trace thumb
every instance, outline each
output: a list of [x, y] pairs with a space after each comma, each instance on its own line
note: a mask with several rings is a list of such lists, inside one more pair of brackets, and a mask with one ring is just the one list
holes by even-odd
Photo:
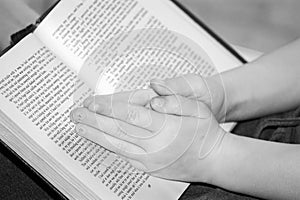
[[202, 102], [191, 99], [185, 97], [174, 95], [170, 95], [172, 96], [159, 96], [152, 99], [150, 103], [152, 109], [158, 112], [168, 114], [172, 114], [180, 116], [184, 116], [195, 117], [205, 119], [203, 118], [208, 118], [211, 116], [211, 112], [209, 108], [203, 103]]
[[189, 74], [181, 76], [164, 80], [156, 79], [150, 81], [150, 87], [158, 94], [163, 96], [168, 95], [173, 95], [175, 94], [188, 97], [195, 97], [205, 93], [207, 91], [207, 87], [205, 82], [201, 76], [200, 75], [192, 74]]

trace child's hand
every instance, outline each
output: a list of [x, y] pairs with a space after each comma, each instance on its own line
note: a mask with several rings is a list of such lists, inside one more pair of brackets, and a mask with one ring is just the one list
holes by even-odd
[[[151, 87], [160, 97], [162, 103], [166, 103], [158, 107], [152, 104], [153, 109], [159, 112], [179, 115], [188, 116], [192, 116], [197, 117], [196, 107], [198, 102], [202, 102], [206, 104], [212, 111], [216, 118], [220, 122], [224, 122], [225, 120], [227, 108], [225, 98], [225, 93], [221, 78], [220, 76], [216, 76], [205, 78], [195, 74], [189, 74], [178, 77], [164, 80], [158, 80], [156, 79], [151, 81]], [[173, 102], [174, 98], [170, 98], [169, 95], [179, 95], [187, 98], [178, 97], [181, 101], [181, 107], [185, 107], [184, 111], [179, 109], [177, 102]], [[196, 100], [194, 101], [185, 101], [186, 98]]]
[[[214, 164], [217, 158], [218, 150], [225, 132], [224, 130], [220, 128], [218, 123], [207, 106], [199, 101], [197, 101], [183, 97], [169, 96], [167, 99], [180, 105], [183, 101], [194, 106], [194, 114], [198, 117], [188, 116], [181, 116], [171, 115], [154, 111], [145, 107], [146, 101], [142, 102], [150, 97], [146, 92], [144, 97], [139, 96], [138, 101], [135, 101], [136, 98], [129, 99], [131, 95], [119, 93], [117, 96], [112, 95], [102, 96], [87, 99], [84, 104], [85, 108], [79, 108], [73, 111], [71, 115], [74, 122], [77, 123], [76, 129], [78, 134], [120, 155], [130, 162], [135, 167], [155, 176], [169, 179], [185, 181], [197, 181], [206, 182], [212, 178], [213, 174]], [[158, 99], [154, 98], [150, 101], [152, 106], [156, 105]], [[187, 113], [184, 106], [182, 112]]]

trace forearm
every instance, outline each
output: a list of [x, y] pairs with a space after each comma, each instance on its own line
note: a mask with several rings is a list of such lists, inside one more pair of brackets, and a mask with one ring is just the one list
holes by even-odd
[[300, 195], [300, 161], [299, 157], [300, 151], [300, 145], [295, 145], [283, 144], [270, 142], [254, 139], [238, 136], [231, 134], [227, 134], [225, 137], [217, 155], [218, 159], [214, 169], [215, 179], [213, 179], [213, 184], [237, 192], [251, 195], [263, 198], [272, 199], [298, 199]]
[[300, 40], [298, 40], [276, 51], [266, 55], [251, 63], [247, 64], [244, 66], [221, 74], [221, 77], [224, 84], [227, 103], [227, 121], [236, 121], [254, 118], [269, 114], [285, 111], [293, 108], [300, 104], [300, 58], [299, 54], [300, 50]]

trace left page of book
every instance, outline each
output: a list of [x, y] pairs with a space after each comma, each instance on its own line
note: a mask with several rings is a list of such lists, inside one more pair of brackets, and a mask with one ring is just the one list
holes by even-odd
[[[88, 199], [96, 199], [96, 198], [117, 200], [120, 199], [154, 199], [176, 199], [183, 189], [183, 184], [170, 182], [165, 180], [157, 179], [150, 179], [148, 175], [142, 172], [136, 171], [133, 167], [105, 149], [78, 136], [74, 131], [74, 124], [70, 122], [69, 116], [72, 109], [80, 105], [85, 98], [91, 94], [92, 90], [83, 82], [79, 80], [76, 74], [70, 69], [46, 47], [34, 35], [30, 34], [13, 48], [0, 58], [0, 65], [2, 69], [0, 73], [0, 96], [1, 112], [7, 117], [6, 122], [10, 120], [25, 133], [17, 135], [22, 142], [31, 148], [46, 162], [64, 175], [76, 189], [81, 191]], [[9, 123], [5, 123], [7, 128], [13, 132], [14, 127], [9, 125]]]

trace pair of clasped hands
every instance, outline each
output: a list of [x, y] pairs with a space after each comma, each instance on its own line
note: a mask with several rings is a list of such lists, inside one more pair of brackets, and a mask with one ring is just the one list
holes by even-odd
[[219, 125], [219, 122], [224, 121], [226, 112], [225, 99], [225, 93], [221, 83], [212, 78], [204, 78], [195, 74], [188, 74], [179, 77], [163, 80], [153, 79], [150, 83], [150, 88], [126, 92], [122, 92], [109, 95], [98, 95], [87, 98], [84, 102], [82, 107], [74, 109], [71, 113], [71, 119], [76, 125], [75, 129], [76, 133], [101, 146], [115, 153], [127, 161], [133, 166], [154, 176], [174, 180], [193, 182], [205, 182], [208, 177], [209, 171], [213, 166], [217, 155], [222, 143], [222, 139], [226, 133]]

